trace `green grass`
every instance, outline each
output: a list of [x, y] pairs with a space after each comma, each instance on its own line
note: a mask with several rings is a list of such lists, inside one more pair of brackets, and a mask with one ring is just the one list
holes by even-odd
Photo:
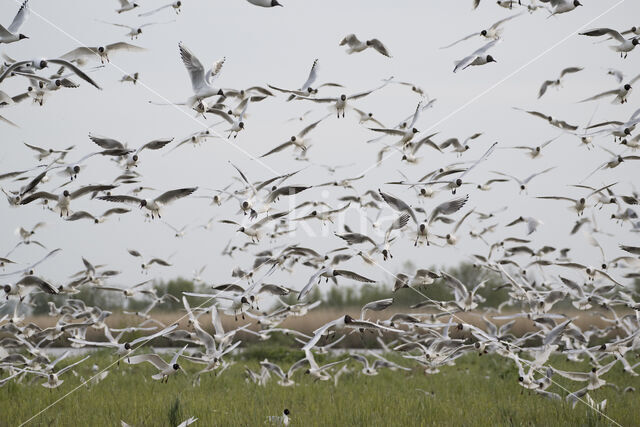
[[[410, 372], [383, 371], [379, 376], [369, 377], [353, 373], [342, 376], [338, 389], [330, 382], [315, 382], [300, 371], [296, 373], [297, 386], [287, 388], [278, 386], [273, 378], [264, 388], [245, 381], [244, 366], [257, 370], [259, 358], [265, 355], [254, 349], [220, 376], [204, 375], [199, 386], [192, 386], [193, 375], [176, 375], [165, 384], [149, 379], [154, 369], [145, 365], [130, 366], [123, 363], [113, 367], [105, 380], [91, 387], [82, 387], [33, 420], [30, 425], [63, 426], [117, 426], [121, 419], [135, 426], [170, 426], [191, 416], [200, 418], [196, 426], [244, 426], [263, 425], [269, 415], [278, 415], [285, 407], [291, 410], [291, 425], [305, 426], [474, 425], [611, 425], [606, 419], [599, 417], [581, 402], [573, 409], [568, 403], [547, 400], [524, 389], [517, 384], [517, 372], [512, 363], [496, 356], [468, 355], [458, 360], [455, 366], [442, 366], [440, 374], [426, 375], [418, 367]], [[10, 382], [0, 389], [0, 425], [19, 425], [81, 383], [79, 378], [68, 372], [62, 377], [64, 384], [51, 392], [38, 384], [43, 380], [39, 378], [32, 384]], [[623, 388], [632, 385], [639, 391], [623, 394], [608, 386], [589, 394], [596, 400], [608, 399], [606, 414], [622, 425], [638, 425], [640, 420], [640, 377], [631, 377], [623, 373], [619, 364], [603, 377]], [[104, 368], [114, 360], [110, 353], [100, 352], [76, 369], [79, 375], [88, 379], [92, 363]], [[281, 349], [271, 348], [265, 353], [273, 362], [283, 359], [283, 368], [287, 368], [294, 357]], [[551, 365], [561, 369], [588, 370], [587, 365], [570, 364], [556, 357]], [[585, 383], [576, 383], [554, 376], [555, 380], [574, 392]], [[193, 374], [200, 366], [181, 361], [188, 373]], [[427, 396], [416, 388], [435, 393], [435, 397]], [[359, 372], [359, 365], [349, 361], [354, 372]], [[564, 394], [556, 385], [548, 390]], [[397, 361], [410, 365], [399, 357], [393, 357]]]

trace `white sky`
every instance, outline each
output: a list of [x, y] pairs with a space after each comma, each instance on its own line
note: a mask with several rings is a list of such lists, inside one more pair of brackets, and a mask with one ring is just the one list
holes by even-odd
[[[149, 27], [135, 43], [148, 49], [145, 53], [113, 54], [111, 64], [91, 75], [105, 90], [99, 91], [82, 81], [80, 88], [55, 92], [42, 108], [27, 102], [0, 112], [21, 126], [19, 130], [1, 124], [0, 172], [32, 167], [35, 159], [22, 142], [53, 148], [77, 147], [66, 159], [73, 160], [98, 149], [86, 136], [91, 133], [113, 137], [136, 146], [155, 138], [174, 136], [178, 140], [218, 120], [212, 116], [205, 122], [186, 109], [148, 105], [148, 101], [183, 101], [192, 94], [188, 77], [178, 53], [178, 41], [184, 42], [206, 66], [225, 55], [226, 62], [217, 84], [230, 89], [259, 84], [295, 88], [303, 84], [314, 58], [320, 59], [319, 82], [338, 81], [351, 93], [373, 88], [389, 76], [416, 83], [438, 102], [423, 114], [417, 126], [425, 134], [439, 131], [436, 141], [483, 132], [461, 160], [476, 160], [496, 140], [500, 147], [538, 144], [561, 133], [558, 129], [511, 107], [537, 110], [584, 127], [598, 105], [595, 120], [626, 120], [639, 105], [632, 94], [626, 106], [576, 101], [619, 85], [605, 70], [610, 67], [621, 69], [629, 80], [640, 72], [636, 50], [625, 61], [603, 43], [573, 33], [588, 28], [606, 26], [623, 30], [637, 24], [640, 2], [628, 0], [601, 16], [618, 1], [584, 1], [585, 6], [573, 12], [548, 19], [546, 11], [523, 15], [505, 25], [504, 40], [490, 52], [499, 63], [452, 74], [453, 64], [486, 42], [476, 37], [446, 50], [437, 49], [513, 13], [485, 0], [477, 11], [471, 11], [471, 1], [321, 1], [283, 0], [284, 8], [262, 9], [241, 0], [209, 1], [185, 0], [180, 16], [168, 9], [148, 18], [137, 18], [138, 11], [116, 15], [117, 1], [30, 0], [33, 13], [22, 30], [30, 39], [0, 47], [0, 51], [17, 59], [59, 56], [83, 43], [90, 46], [122, 41], [127, 30], [100, 23], [96, 19], [132, 25], [177, 19], [173, 23]], [[179, 241], [161, 221], [147, 222], [139, 210], [97, 226], [87, 221], [64, 222], [35, 203], [16, 209], [1, 203], [0, 256], [10, 250], [18, 239], [13, 230], [44, 220], [48, 226], [37, 233], [37, 241], [64, 251], [38, 271], [58, 285], [82, 266], [80, 256], [125, 272], [114, 284], [132, 284], [141, 278], [137, 260], [127, 255], [125, 248], [135, 248], [147, 256], [172, 257], [173, 268], [153, 270], [159, 278], [191, 275], [194, 270], [208, 263], [204, 278], [215, 283], [227, 281], [235, 264], [250, 269], [253, 257], [240, 254], [233, 260], [218, 255], [231, 237], [238, 244], [247, 240], [231, 226], [216, 223], [213, 231], [193, 230]], [[246, 128], [232, 145], [215, 139], [199, 147], [184, 146], [164, 158], [161, 152], [144, 152], [140, 171], [145, 185], [161, 191], [188, 186], [222, 188], [236, 175], [228, 160], [240, 167], [253, 180], [268, 179], [274, 172], [287, 173], [307, 166], [294, 160], [290, 150], [268, 157], [263, 164], [243, 154], [261, 155], [328, 111], [325, 106], [304, 101], [287, 103], [281, 97], [250, 105]], [[498, 218], [502, 225], [521, 215], [537, 217], [546, 224], [532, 236], [535, 246], [574, 247], [577, 262], [600, 264], [599, 252], [580, 235], [568, 236], [576, 217], [563, 203], [535, 200], [536, 195], [565, 195], [578, 198], [583, 193], [571, 187], [610, 156], [601, 149], [586, 150], [575, 136], [566, 134], [548, 148], [543, 158], [531, 160], [520, 151], [498, 150], [468, 177], [476, 183], [495, 176], [488, 171], [497, 170], [523, 177], [554, 165], [557, 169], [532, 181], [527, 194], [520, 194], [515, 183], [498, 184], [488, 193], [469, 188], [470, 200], [458, 217], [472, 207], [484, 212], [510, 206]], [[359, 125], [354, 112], [344, 119], [328, 118], [312, 135], [311, 160], [323, 164], [356, 163], [330, 177], [323, 168], [309, 167], [287, 183], [311, 184], [358, 175], [374, 163], [379, 146], [364, 143], [376, 135]], [[434, 169], [458, 160], [455, 154], [441, 154], [424, 147], [419, 165], [402, 164], [397, 154], [356, 184], [359, 193], [380, 187], [417, 205], [411, 190], [381, 184], [399, 179], [398, 168], [414, 180]], [[468, 239], [468, 229], [484, 226], [471, 221], [460, 230], [465, 236], [456, 248], [414, 247], [409, 237], [394, 246], [394, 259], [384, 267], [396, 272], [407, 258], [424, 267], [435, 264], [456, 264], [472, 253], [486, 253], [483, 243]], [[356, 103], [390, 126], [413, 112], [419, 98], [405, 87], [391, 85]], [[239, 219], [235, 201], [219, 208], [200, 198], [182, 200], [164, 210], [163, 219], [176, 226], [204, 224], [210, 217]], [[610, 259], [620, 253], [617, 243], [638, 244], [637, 235], [607, 220], [616, 208], [609, 206], [596, 213], [601, 228], [615, 236], [597, 236]], [[632, 182], [639, 185], [638, 162], [629, 162], [611, 171], [600, 171], [586, 182], [595, 186], [618, 182], [616, 192], [630, 194]], [[349, 56], [337, 43], [351, 31], [363, 39], [377, 37], [385, 43], [393, 56], [390, 60], [372, 51]], [[78, 180], [82, 185], [109, 181], [119, 174], [115, 165], [103, 158], [92, 158]], [[332, 236], [333, 228], [326, 227], [323, 239], [311, 238], [301, 231], [278, 243], [299, 243], [323, 251], [342, 246], [342, 241]], [[567, 66], [583, 66], [586, 70], [566, 77], [562, 90], [551, 89], [540, 101], [535, 98], [543, 80], [554, 78]], [[303, 267], [293, 277], [283, 272], [269, 281], [300, 289], [313, 271]], [[47, 252], [34, 246], [20, 248], [11, 257], [26, 264]], [[98, 214], [114, 205], [84, 198], [71, 206]], [[385, 272], [352, 259], [346, 266], [376, 279], [384, 279]], [[7, 26], [20, 5], [15, 0], [0, 1], [2, 24]], [[0, 89], [14, 96], [25, 89], [27, 81], [14, 78], [1, 83]], [[139, 72], [142, 84], [134, 86], [117, 82], [126, 73]], [[311, 189], [297, 197], [296, 202], [323, 198], [322, 189]], [[353, 192], [329, 188], [327, 201], [337, 208], [336, 198]], [[423, 203], [427, 210], [452, 196], [445, 192]], [[523, 225], [513, 229], [500, 229], [492, 237], [524, 234]], [[285, 121], [309, 109], [315, 112], [303, 123]], [[609, 137], [594, 142], [617, 152], [623, 151]], [[141, 1], [140, 12], [152, 9], [169, 1]], [[55, 177], [41, 189], [52, 190], [64, 179]], [[359, 218], [352, 211], [347, 222], [358, 230]], [[3, 188], [16, 189], [22, 184], [2, 181]], [[343, 91], [328, 89], [323, 95], [337, 95]], [[433, 231], [445, 234], [448, 227], [440, 225]], [[275, 208], [286, 209], [288, 204], [284, 198]], [[320, 224], [310, 226], [320, 234]]]

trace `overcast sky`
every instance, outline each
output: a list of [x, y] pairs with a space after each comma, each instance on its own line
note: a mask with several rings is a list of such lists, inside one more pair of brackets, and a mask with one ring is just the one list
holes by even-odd
[[[634, 93], [625, 106], [603, 102], [576, 103], [580, 100], [619, 85], [605, 70], [610, 67], [622, 70], [630, 81], [640, 70], [637, 50], [626, 59], [576, 32], [594, 27], [610, 27], [622, 30], [638, 24], [640, 5], [637, 1], [584, 1], [584, 6], [570, 13], [549, 18], [546, 11], [523, 15], [505, 24], [502, 42], [489, 52], [499, 62], [453, 74], [454, 63], [483, 45], [485, 40], [476, 37], [443, 51], [441, 47], [515, 13], [486, 0], [473, 12], [470, 0], [414, 1], [327, 0], [320, 2], [284, 0], [285, 8], [261, 9], [241, 0], [206, 1], [186, 0], [179, 16], [169, 9], [147, 18], [137, 18], [137, 11], [117, 15], [117, 1], [30, 0], [33, 13], [21, 31], [30, 39], [0, 47], [0, 51], [18, 60], [40, 57], [57, 57], [82, 44], [97, 46], [125, 40], [148, 49], [141, 53], [114, 53], [110, 64], [90, 75], [105, 89], [100, 91], [81, 81], [81, 88], [58, 91], [41, 107], [26, 101], [0, 112], [21, 128], [1, 124], [0, 173], [34, 167], [35, 159], [22, 142], [59, 149], [75, 145], [67, 160], [74, 161], [98, 148], [86, 137], [90, 133], [114, 137], [135, 147], [154, 138], [175, 137], [176, 141], [219, 120], [213, 115], [204, 120], [183, 107], [155, 106], [148, 102], [183, 101], [191, 94], [191, 86], [177, 49], [181, 40], [206, 66], [223, 57], [227, 58], [217, 84], [225, 89], [271, 84], [292, 89], [303, 85], [315, 57], [320, 61], [319, 82], [340, 82], [346, 89], [323, 89], [323, 97], [377, 88], [389, 76], [421, 86], [436, 104], [422, 114], [416, 127], [424, 134], [439, 132], [434, 141], [482, 132], [462, 158], [423, 147], [419, 164], [405, 164], [398, 153], [373, 169], [380, 145], [364, 143], [377, 135], [360, 125], [353, 111], [344, 119], [329, 118], [314, 131], [309, 157], [316, 164], [354, 164], [330, 176], [324, 168], [293, 160], [290, 149], [259, 161], [253, 160], [328, 112], [326, 105], [304, 101], [286, 102], [283, 96], [250, 105], [245, 130], [232, 142], [214, 139], [196, 148], [186, 145], [163, 157], [168, 150], [144, 153], [139, 169], [150, 198], [168, 189], [199, 185], [199, 195], [212, 194], [203, 188], [223, 188], [237, 175], [228, 162], [233, 162], [254, 182], [307, 167], [287, 183], [311, 185], [367, 173], [355, 186], [359, 194], [378, 187], [420, 206], [412, 190], [383, 183], [400, 179], [398, 169], [414, 181], [436, 168], [458, 161], [475, 161], [496, 140], [500, 147], [537, 144], [559, 135], [561, 131], [512, 107], [538, 110], [584, 128], [595, 110], [595, 121], [625, 120], [640, 106]], [[0, 255], [4, 255], [19, 241], [13, 230], [45, 220], [47, 225], [36, 237], [50, 249], [60, 247], [64, 251], [38, 271], [59, 285], [82, 266], [81, 257], [124, 271], [114, 284], [130, 285], [142, 278], [137, 261], [126, 253], [127, 248], [137, 249], [146, 256], [171, 257], [173, 268], [152, 270], [152, 277], [188, 276], [207, 263], [204, 277], [213, 284], [228, 281], [234, 265], [250, 270], [253, 258], [248, 253], [232, 259], [219, 255], [230, 238], [239, 245], [248, 239], [229, 225], [215, 224], [212, 231], [193, 229], [212, 218], [241, 220], [235, 200], [217, 208], [204, 199], [188, 198], [166, 208], [162, 218], [178, 228], [188, 224], [191, 228], [183, 239], [176, 239], [173, 232], [160, 221], [147, 221], [136, 207], [131, 213], [96, 226], [88, 221], [65, 222], [36, 203], [16, 209], [0, 204], [2, 223]], [[531, 236], [534, 246], [572, 247], [577, 262], [600, 265], [600, 254], [582, 235], [568, 236], [577, 216], [562, 202], [536, 200], [537, 195], [563, 195], [579, 198], [585, 192], [571, 187], [611, 156], [598, 147], [587, 151], [576, 136], [566, 133], [550, 146], [542, 157], [533, 161], [520, 151], [498, 150], [467, 177], [474, 182], [485, 182], [497, 170], [523, 177], [550, 167], [557, 168], [531, 182], [527, 193], [520, 194], [516, 183], [497, 184], [490, 193], [464, 187], [457, 194], [470, 194], [469, 201], [456, 219], [472, 208], [484, 212], [509, 207], [492, 222], [469, 221], [459, 232], [465, 236], [455, 248], [414, 247], [409, 236], [393, 246], [394, 257], [384, 268], [397, 273], [408, 258], [421, 267], [458, 264], [474, 253], [487, 253], [484, 243], [468, 238], [468, 231], [497, 222], [503, 225], [521, 215], [538, 217], [545, 225]], [[420, 97], [403, 86], [390, 85], [355, 103], [360, 108], [370, 112], [390, 127], [414, 111]], [[342, 230], [314, 223], [276, 244], [299, 243], [323, 252], [344, 245], [331, 233]], [[638, 244], [638, 235], [608, 220], [616, 207], [608, 206], [596, 213], [600, 227], [613, 236], [597, 235], [609, 258], [619, 255], [618, 243]], [[633, 182], [640, 188], [639, 162], [628, 162], [613, 170], [596, 172], [585, 184], [599, 186], [617, 182], [616, 192], [630, 194]], [[116, 165], [104, 158], [91, 158], [79, 177], [78, 184], [108, 183], [120, 173]], [[371, 50], [348, 56], [338, 42], [351, 32], [364, 39], [378, 37], [394, 56], [388, 59]], [[536, 100], [539, 85], [569, 66], [584, 66], [583, 72], [567, 76], [560, 91], [552, 87], [541, 100]], [[353, 191], [330, 188], [307, 190], [295, 200], [324, 200], [338, 208], [337, 198]], [[97, 20], [133, 25], [176, 20], [172, 23], [148, 27], [137, 41], [126, 40], [125, 30]], [[282, 272], [272, 280], [299, 290], [314, 271], [303, 267], [292, 276]], [[115, 205], [86, 198], [72, 203], [72, 210], [87, 210], [97, 215]], [[28, 265], [47, 251], [32, 246], [19, 248], [11, 258]], [[344, 265], [381, 281], [388, 275], [355, 259]], [[25, 90], [28, 82], [14, 77], [0, 84], [0, 89], [13, 96]], [[19, 7], [19, 1], [0, 1], [2, 24], [7, 26]], [[499, 229], [489, 239], [525, 235], [523, 226]], [[453, 196], [445, 191], [420, 205], [428, 210]], [[609, 137], [596, 139], [594, 143], [619, 153], [622, 149]], [[140, 84], [117, 82], [125, 74], [140, 72]], [[54, 175], [41, 189], [52, 191], [65, 180]], [[347, 217], [347, 223], [361, 232], [359, 215], [353, 210]], [[142, 12], [169, 2], [140, 0]], [[22, 185], [5, 179], [0, 184], [9, 191]], [[290, 120], [308, 110], [314, 111], [304, 122]], [[277, 210], [290, 208], [286, 198], [275, 205]], [[448, 227], [440, 224], [432, 231], [446, 235]], [[268, 248], [274, 244], [264, 240], [259, 247]]]

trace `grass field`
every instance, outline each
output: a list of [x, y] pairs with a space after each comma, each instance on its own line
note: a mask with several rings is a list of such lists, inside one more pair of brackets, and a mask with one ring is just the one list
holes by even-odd
[[[353, 361], [348, 362], [353, 373], [343, 375], [337, 388], [330, 382], [315, 382], [300, 370], [295, 375], [296, 387], [280, 387], [273, 378], [265, 387], [245, 382], [244, 366], [248, 366], [257, 371], [259, 360], [266, 356], [286, 369], [302, 353], [264, 346], [249, 351], [219, 377], [209, 374], [202, 377], [199, 385], [193, 386], [193, 375], [200, 367], [183, 360], [181, 364], [189, 375], [172, 376], [166, 385], [150, 379], [153, 369], [145, 364], [130, 366], [123, 363], [110, 369], [109, 375], [101, 382], [89, 387], [82, 387], [34, 419], [29, 425], [64, 426], [117, 426], [121, 419], [134, 426], [165, 426], [174, 425], [191, 416], [200, 418], [196, 426], [241, 426], [264, 425], [269, 415], [279, 415], [286, 406], [291, 412], [291, 425], [306, 426], [473, 425], [613, 425], [580, 402], [574, 409], [565, 401], [550, 401], [518, 386], [517, 372], [512, 363], [496, 356], [470, 354], [456, 361], [456, 366], [444, 366], [439, 374], [425, 375], [421, 369], [415, 368], [410, 372], [392, 372], [384, 369], [379, 376], [369, 377], [359, 374], [360, 365]], [[81, 383], [80, 377], [89, 378], [94, 363], [103, 368], [115, 360], [108, 352], [98, 352], [77, 368], [78, 377], [69, 372], [62, 377], [64, 384], [52, 391], [38, 385], [44, 380], [38, 378], [33, 385], [10, 382], [0, 389], [0, 426], [19, 425]], [[639, 391], [624, 393], [607, 386], [589, 393], [597, 402], [607, 398], [606, 414], [621, 425], [630, 426], [640, 423], [640, 379], [623, 374], [621, 366], [617, 364], [604, 378], [622, 388], [634, 386]], [[588, 365], [569, 364], [557, 356], [551, 363], [555, 368], [588, 371]], [[556, 375], [553, 379], [573, 392], [585, 383], [573, 383]], [[559, 387], [554, 385], [548, 390], [567, 395]], [[395, 361], [411, 366], [407, 361], [395, 356]], [[60, 367], [72, 361], [64, 360]]]

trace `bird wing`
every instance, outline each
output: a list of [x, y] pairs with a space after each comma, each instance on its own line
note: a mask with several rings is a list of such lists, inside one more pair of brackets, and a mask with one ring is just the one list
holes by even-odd
[[615, 39], [621, 43], [623, 43], [627, 40], [617, 31], [612, 29], [606, 28], [597, 28], [579, 34], [592, 37], [599, 37], [604, 35], [608, 35]]
[[206, 86], [205, 81], [204, 68], [202, 64], [199, 60], [187, 47], [180, 43], [179, 45], [180, 55], [184, 65], [188, 71], [192, 86], [194, 92], [198, 92], [202, 87]]
[[41, 192], [37, 192], [27, 197], [20, 202], [21, 205], [25, 205], [30, 203], [35, 200], [42, 198], [50, 200], [57, 200], [58, 196], [54, 194], [42, 191]]
[[494, 40], [488, 43], [475, 51], [470, 55], [464, 58], [457, 63], [454, 69], [454, 73], [461, 69], [468, 67], [475, 59], [482, 55], [488, 50], [497, 44], [501, 40], [497, 39], [499, 40]]
[[339, 275], [357, 281], [367, 283], [375, 283], [375, 280], [370, 279], [348, 270], [334, 270], [334, 275], [337, 276]]
[[179, 199], [190, 195], [197, 190], [197, 187], [193, 187], [189, 188], [184, 188], [173, 190], [168, 191], [164, 193], [155, 199], [156, 203], [167, 204]]
[[131, 364], [137, 364], [145, 362], [151, 363], [153, 365], [159, 370], [166, 370], [169, 366], [166, 361], [156, 354], [145, 354], [141, 355], [137, 355], [125, 358], [126, 363]]
[[107, 191], [117, 187], [114, 185], [90, 185], [88, 186], [82, 187], [71, 193], [70, 196], [71, 199], [75, 199], [87, 194], [96, 192]]
[[121, 203], [140, 204], [143, 200], [136, 197], [127, 195], [110, 195], [108, 196], [102, 196], [98, 197], [99, 200], [103, 200], [105, 201]]
[[102, 89], [96, 82], [83, 71], [78, 67], [70, 62], [64, 59], [47, 59], [48, 62], [64, 66], [64, 67], [68, 68], [79, 77], [86, 81], [98, 89]]
[[342, 46], [348, 43], [349, 47], [355, 47], [361, 44], [362, 43], [357, 37], [355, 34], [349, 34], [342, 39], [339, 45]]
[[475, 32], [456, 41], [448, 45], [439, 48], [442, 49], [446, 49], [451, 47], [461, 42], [469, 39], [476, 36], [480, 35], [480, 32]]
[[387, 57], [391, 57], [390, 52], [389, 54], [388, 50], [380, 40], [376, 38], [369, 40], [369, 45], [381, 54]]
[[469, 196], [465, 195], [464, 197], [456, 198], [440, 204], [433, 210], [429, 218], [429, 224], [431, 224], [438, 215], [450, 215], [456, 212], [462, 208], [468, 200]]
[[89, 134], [89, 139], [99, 146], [104, 149], [125, 149], [125, 145], [119, 141], [111, 138], [99, 136], [97, 135]]
[[29, 0], [25, 0], [22, 4], [19, 10], [15, 16], [12, 22], [8, 27], [8, 31], [14, 34], [16, 34], [22, 26], [30, 14], [30, 9], [28, 3]]
[[153, 140], [141, 146], [136, 152], [137, 154], [145, 149], [153, 150], [157, 150], [162, 148], [173, 141], [174, 140], [173, 136], [172, 138], [168, 138], [160, 139]]
[[319, 277], [324, 273], [328, 271], [328, 268], [324, 267], [325, 268], [322, 268], [312, 275], [308, 282], [305, 286], [300, 292], [298, 296], [298, 300], [300, 300], [307, 296], [311, 291], [315, 285], [318, 278]]
[[395, 210], [403, 212], [407, 212], [409, 214], [416, 224], [418, 224], [417, 219], [413, 210], [408, 204], [401, 200], [387, 193], [383, 193], [382, 191], [378, 190], [379, 194], [388, 205]]
[[315, 59], [312, 66], [307, 79], [300, 89], [303, 92], [307, 91], [315, 81], [317, 79], [318, 67], [319, 67], [318, 63], [318, 59]]

